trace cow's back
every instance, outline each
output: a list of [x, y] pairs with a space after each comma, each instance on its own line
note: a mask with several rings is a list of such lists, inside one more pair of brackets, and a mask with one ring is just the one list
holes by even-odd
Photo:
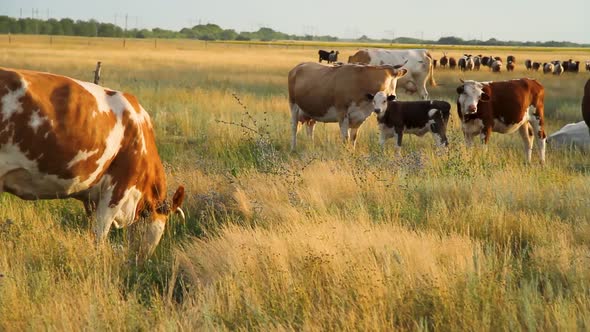
[[[491, 103], [494, 107], [494, 111], [514, 107], [517, 105], [521, 108], [526, 108], [531, 105], [538, 105], [539, 103], [543, 104], [544, 94], [544, 88], [539, 82], [533, 79], [524, 78], [505, 81], [489, 82], [489, 86], [492, 90], [492, 99]], [[480, 102], [480, 105], [486, 103]], [[484, 87], [484, 91], [486, 91], [486, 87]]]
[[[47, 73], [22, 70], [0, 69], [0, 97], [3, 101], [0, 116], [0, 185], [3, 177], [5, 187], [15, 183], [6, 190], [24, 198], [55, 198], [79, 195], [100, 181], [113, 163], [118, 162], [117, 171], [110, 176], [115, 178], [123, 169], [141, 166], [151, 169], [159, 168], [146, 161], [141, 165], [132, 165], [144, 156], [154, 153], [159, 163], [149, 117], [133, 97], [89, 83]], [[21, 195], [15, 190], [17, 186], [26, 192]]]
[[355, 65], [327, 66], [312, 62], [306, 62], [298, 65], [289, 72], [288, 80], [289, 96], [290, 103], [296, 104], [309, 114], [315, 114], [324, 112], [329, 108], [333, 106], [340, 109], [346, 108], [349, 104], [354, 102], [358, 103], [365, 101], [367, 93], [375, 93], [379, 91], [387, 90], [389, 76], [385, 69], [371, 66]]

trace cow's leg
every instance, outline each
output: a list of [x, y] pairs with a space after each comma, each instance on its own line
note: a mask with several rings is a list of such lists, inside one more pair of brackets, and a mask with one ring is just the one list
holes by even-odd
[[526, 123], [522, 125], [519, 129], [519, 133], [523, 141], [524, 145], [525, 158], [527, 163], [531, 162], [532, 149], [534, 136], [532, 130], [531, 126], [527, 121]]
[[358, 132], [359, 126], [357, 126], [349, 128], [349, 134], [350, 140], [353, 146], [353, 149], [356, 145], [356, 141], [358, 136]]
[[349, 132], [348, 134], [349, 128], [349, 120], [348, 116], [344, 116], [339, 122], [340, 132], [341, 130], [341, 136], [344, 143], [347, 143], [349, 138]]
[[314, 136], [314, 129], [316, 122], [315, 120], [311, 119], [305, 122], [306, 126], [306, 130], [307, 136], [313, 144]]
[[401, 154], [402, 143], [403, 135], [403, 131], [401, 130], [398, 131], [396, 130], [397, 137], [396, 142], [395, 154], [398, 156], [402, 155]]
[[291, 111], [291, 135], [292, 133], [291, 142], [291, 151], [294, 151], [296, 146], [296, 139], [298, 126], [299, 116], [299, 108], [297, 104], [293, 103], [290, 105]]
[[537, 109], [533, 106], [529, 106], [529, 110], [534, 110], [534, 113], [529, 116], [529, 121], [533, 128], [533, 135], [536, 135], [537, 139], [539, 156], [541, 161], [541, 165], [545, 163], [546, 147], [546, 135], [544, 130], [543, 113], [543, 106], [539, 104]]

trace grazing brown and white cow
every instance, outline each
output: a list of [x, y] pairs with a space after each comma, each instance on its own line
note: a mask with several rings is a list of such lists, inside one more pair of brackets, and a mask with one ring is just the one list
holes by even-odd
[[426, 101], [397, 101], [395, 95], [387, 95], [383, 92], [379, 92], [374, 95], [368, 93], [367, 98], [372, 101], [375, 113], [376, 113], [380, 131], [380, 144], [382, 149], [387, 138], [396, 138], [397, 153], [401, 150], [402, 139], [404, 133], [414, 134], [418, 136], [422, 136], [428, 132], [432, 133], [435, 138], [436, 145], [448, 145], [448, 141], [446, 135], [446, 130], [450, 113], [451, 105], [447, 102], [438, 100]]
[[584, 89], [584, 95], [582, 101], [582, 112], [583, 118], [585, 122], [588, 126], [590, 129], [590, 78], [586, 83]]
[[139, 224], [145, 232], [138, 246], [140, 260], [147, 258], [159, 242], [171, 212], [179, 211], [184, 197], [184, 187], [179, 187], [170, 203], [166, 198], [167, 189], [165, 172], [157, 150], [150, 117], [134, 96], [70, 78], [41, 72], [0, 68], [0, 193], [7, 192], [26, 200], [73, 198], [82, 201], [89, 216], [95, 215], [93, 230], [98, 245], [104, 242], [111, 226], [120, 227], [130, 225], [141, 219]]
[[428, 50], [422, 49], [395, 50], [379, 49], [364, 49], [358, 51], [349, 58], [349, 63], [356, 63], [374, 65], [395, 65], [404, 64], [404, 68], [408, 70], [408, 74], [398, 80], [398, 87], [402, 88], [407, 92], [411, 94], [417, 92], [424, 99], [428, 99], [428, 92], [426, 88], [427, 79], [432, 87], [436, 85], [433, 74], [432, 58]]
[[546, 135], [544, 129], [544, 88], [540, 83], [532, 79], [524, 78], [506, 81], [490, 82], [464, 81], [462, 85], [457, 88], [458, 97], [457, 102], [459, 116], [462, 122], [462, 128], [467, 145], [471, 145], [475, 136], [479, 135], [484, 144], [488, 143], [492, 131], [500, 133], [512, 133], [518, 130], [524, 142], [526, 161], [530, 162], [534, 136], [537, 137], [540, 160], [544, 164], [545, 158]]
[[338, 122], [340, 127], [341, 135], [344, 141], [351, 140], [354, 146], [356, 140], [358, 128], [373, 111], [372, 103], [366, 100], [366, 93], [374, 94], [380, 91], [395, 95], [397, 80], [408, 72], [399, 66], [384, 65], [378, 66], [351, 64], [345, 64], [337, 66], [327, 66], [316, 63], [306, 62], [296, 66], [289, 72], [288, 81], [289, 100], [291, 112], [291, 127], [292, 131], [291, 150], [295, 150], [298, 122], [306, 123], [308, 136], [313, 139], [313, 131], [316, 121], [325, 122]]

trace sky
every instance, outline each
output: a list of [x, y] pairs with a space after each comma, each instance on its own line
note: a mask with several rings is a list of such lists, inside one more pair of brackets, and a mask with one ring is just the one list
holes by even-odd
[[390, 0], [375, 0], [363, 2], [304, 0], [192, 0], [103, 0], [99, 1], [43, 0], [0, 0], [0, 14], [18, 18], [23, 17], [31, 17], [35, 8], [35, 16], [43, 19], [50, 18], [95, 19], [102, 22], [116, 23], [124, 28], [126, 14], [128, 28], [161, 28], [175, 30], [200, 24], [214, 23], [225, 29], [233, 29], [237, 31], [254, 31], [261, 27], [268, 27], [285, 33], [294, 34], [332, 35], [341, 38], [357, 38], [363, 35], [373, 38], [410, 37], [436, 40], [443, 36], [455, 36], [465, 39], [490, 39], [528, 41], [545, 41], [552, 40], [590, 43], [590, 0], [569, 0], [562, 2], [551, 0], [477, 0], [473, 1], [417, 0], [400, 1]]

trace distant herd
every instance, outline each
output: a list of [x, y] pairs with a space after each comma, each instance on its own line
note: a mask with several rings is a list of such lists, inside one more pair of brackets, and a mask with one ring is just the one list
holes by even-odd
[[[482, 66], [487, 67], [493, 72], [500, 72], [504, 70], [503, 58], [496, 56], [489, 56], [465, 54], [457, 60], [453, 57], [449, 57], [444, 51], [442, 56], [439, 60], [433, 59], [433, 65], [435, 69], [438, 65], [443, 68], [455, 69], [457, 68], [463, 71], [475, 70], [479, 71]], [[542, 63], [534, 61], [530, 59], [525, 59], [524, 64], [527, 71], [537, 71], [541, 70], [546, 74], [551, 74], [560, 75], [567, 72], [572, 73], [578, 73], [580, 70], [580, 61], [575, 61], [571, 59], [561, 61], [557, 60]], [[514, 71], [517, 64], [515, 56], [509, 55], [506, 59], [505, 71]], [[585, 61], [585, 70], [590, 72], [590, 61]]]

